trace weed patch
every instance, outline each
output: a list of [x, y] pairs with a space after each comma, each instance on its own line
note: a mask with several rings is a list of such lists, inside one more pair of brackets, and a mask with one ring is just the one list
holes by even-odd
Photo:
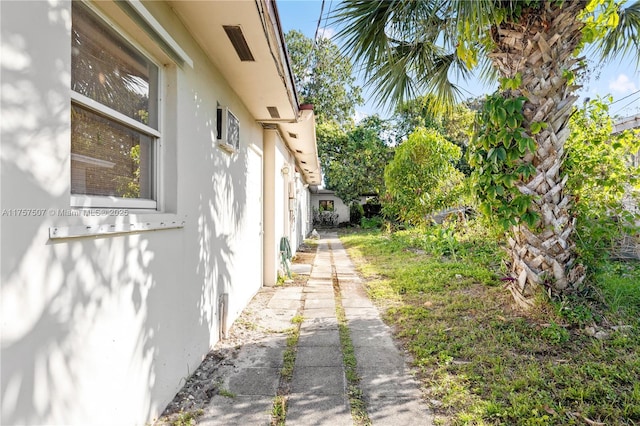
[[196, 424], [199, 417], [203, 415], [204, 411], [200, 409], [195, 411], [180, 411], [175, 419], [171, 422], [171, 426], [191, 426]]
[[611, 265], [596, 274], [596, 290], [602, 292], [603, 303], [594, 302], [597, 298], [582, 294], [562, 300], [551, 301], [541, 297], [535, 308], [525, 314], [514, 307], [510, 294], [503, 287], [500, 280], [505, 274], [504, 253], [500, 247], [500, 240], [490, 230], [474, 229], [475, 224], [470, 223], [445, 236], [456, 238], [441, 244], [454, 247], [454, 252], [432, 248], [439, 244], [425, 235], [438, 235], [431, 229], [404, 230], [391, 234], [370, 230], [341, 235], [341, 239], [361, 273], [366, 277], [368, 294], [385, 309], [384, 320], [396, 330], [396, 335], [411, 353], [429, 403], [437, 416], [436, 424], [457, 425], [548, 425], [587, 424], [634, 425], [640, 423], [640, 338], [637, 319], [640, 312], [640, 275], [637, 267]]
[[285, 424], [286, 418], [287, 401], [291, 382], [293, 375], [297, 351], [297, 346], [299, 338], [300, 325], [303, 321], [303, 317], [297, 313], [290, 321], [295, 325], [289, 329], [286, 341], [286, 348], [283, 355], [283, 365], [281, 369], [280, 382], [276, 396], [273, 402], [271, 416], [271, 426], [281, 426]]
[[353, 346], [347, 325], [344, 309], [341, 302], [340, 289], [338, 281], [334, 274], [333, 279], [333, 283], [336, 306], [336, 315], [341, 346], [343, 357], [343, 363], [347, 382], [348, 392], [352, 418], [356, 426], [367, 426], [371, 424], [366, 408], [366, 405], [363, 394], [359, 386], [360, 378], [357, 372], [357, 363]]

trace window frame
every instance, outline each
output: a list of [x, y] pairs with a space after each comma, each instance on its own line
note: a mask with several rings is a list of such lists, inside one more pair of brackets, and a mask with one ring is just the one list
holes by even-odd
[[[71, 193], [71, 185], [69, 190], [71, 207], [80, 208], [90, 208], [97, 207], [112, 208], [116, 207], [120, 208], [161, 211], [162, 177], [161, 163], [162, 153], [162, 129], [164, 125], [163, 114], [164, 84], [164, 66], [127, 32], [121, 27], [116, 25], [103, 13], [92, 5], [84, 1], [80, 1], [80, 7], [85, 7], [99, 19], [107, 27], [119, 36], [142, 56], [157, 67], [157, 111], [158, 129], [146, 125], [112, 108], [82, 94], [70, 88], [70, 104], [100, 115], [105, 119], [129, 128], [137, 132], [144, 134], [152, 139], [152, 150], [150, 166], [152, 170], [152, 198], [129, 198], [113, 196], [105, 196], [86, 194], [77, 194]], [[71, 148], [69, 152], [71, 158]]]
[[[335, 204], [334, 200], [330, 199], [320, 199], [318, 208], [320, 211], [335, 212]], [[330, 210], [325, 207], [322, 206], [324, 202], [325, 206], [330, 205], [331, 209]]]

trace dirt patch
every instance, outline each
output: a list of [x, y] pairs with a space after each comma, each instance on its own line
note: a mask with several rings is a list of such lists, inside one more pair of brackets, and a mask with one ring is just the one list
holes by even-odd
[[295, 256], [292, 259], [292, 263], [297, 264], [312, 264], [315, 257], [315, 252], [311, 253], [307, 252], [297, 252]]

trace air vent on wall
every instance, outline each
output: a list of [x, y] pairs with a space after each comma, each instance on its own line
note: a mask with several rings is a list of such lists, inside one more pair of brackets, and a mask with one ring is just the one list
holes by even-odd
[[267, 109], [271, 117], [271, 118], [276, 119], [280, 118], [280, 115], [278, 110], [277, 107], [272, 106], [268, 106]]
[[229, 26], [225, 25], [223, 27], [227, 35], [238, 55], [241, 61], [255, 61], [244, 36], [242, 30], [240, 26]]
[[292, 139], [297, 139], [298, 137], [298, 135], [294, 133], [290, 132], [288, 132], [289, 137], [294, 138]]

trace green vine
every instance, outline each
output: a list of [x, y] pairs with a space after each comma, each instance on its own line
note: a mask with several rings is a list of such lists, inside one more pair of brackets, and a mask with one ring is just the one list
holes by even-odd
[[[527, 97], [509, 97], [509, 90], [518, 86], [519, 75], [511, 79], [505, 79], [502, 83], [502, 88], [508, 90], [503, 93], [497, 93], [487, 97], [483, 109], [479, 111], [476, 121], [476, 133], [469, 150], [469, 163], [474, 169], [472, 176], [476, 193], [480, 200], [480, 211], [487, 216], [495, 218], [505, 230], [521, 221], [532, 227], [538, 222], [539, 214], [531, 208], [532, 197], [521, 192], [516, 184], [528, 181], [537, 170], [526, 158], [528, 154], [535, 152], [536, 142], [527, 133], [523, 126], [524, 116], [522, 110]], [[536, 134], [546, 128], [546, 123], [534, 122], [529, 125], [530, 134]]]

